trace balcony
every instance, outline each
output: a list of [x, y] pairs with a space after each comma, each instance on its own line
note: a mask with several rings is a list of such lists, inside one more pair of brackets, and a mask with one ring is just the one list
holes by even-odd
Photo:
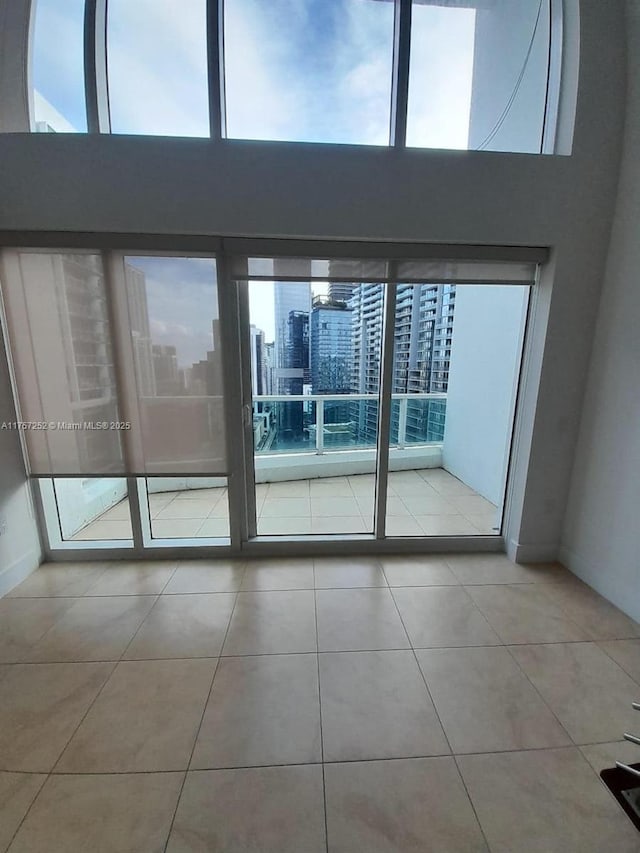
[[[287, 535], [361, 533], [373, 532], [378, 396], [359, 394], [338, 395], [262, 396], [254, 398], [253, 416], [256, 482], [256, 509], [259, 535]], [[443, 467], [443, 445], [445, 433], [447, 394], [392, 394], [391, 429], [386, 527], [388, 536], [481, 535], [497, 534], [500, 525], [498, 508]], [[224, 480], [211, 478], [152, 478], [147, 481], [152, 534], [156, 538], [168, 539], [228, 537], [229, 533], [227, 488]], [[78, 541], [131, 538], [131, 526], [124, 481], [119, 495], [112, 482], [108, 507], [103, 503], [93, 512], [86, 512], [66, 538]]]

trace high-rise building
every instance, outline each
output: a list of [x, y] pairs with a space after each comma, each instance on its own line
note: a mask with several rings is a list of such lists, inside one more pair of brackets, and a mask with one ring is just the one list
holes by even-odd
[[251, 364], [252, 392], [254, 397], [268, 394], [267, 385], [267, 365], [265, 355], [265, 333], [254, 325], [250, 325], [250, 348]]
[[[341, 302], [348, 303], [352, 296], [357, 285], [353, 283], [341, 282], [330, 282], [328, 286], [328, 295], [330, 299], [335, 302]], [[331, 271], [334, 271], [336, 262], [331, 262], [330, 267]]]
[[[291, 352], [295, 346], [292, 342], [290, 324], [290, 317], [292, 313], [309, 315], [311, 308], [311, 287], [309, 282], [276, 282], [274, 284], [274, 313], [275, 329], [274, 354], [275, 358], [274, 371], [274, 393], [283, 394], [302, 393], [302, 391], [293, 391], [291, 383], [304, 378], [303, 372], [309, 368], [308, 361], [293, 368]], [[274, 277], [278, 276], [278, 259], [274, 263]], [[309, 274], [312, 268], [309, 261]]]
[[[447, 389], [455, 299], [455, 285], [398, 285], [396, 297], [392, 394], [446, 393]], [[379, 389], [382, 327], [384, 308], [384, 289], [382, 285], [362, 284], [356, 287], [351, 301], [352, 315], [353, 362], [351, 390], [355, 393], [377, 394]], [[403, 429], [406, 440], [412, 442], [442, 440], [444, 425], [444, 403], [436, 400], [408, 399], [406, 406], [406, 425]], [[377, 431], [378, 402], [373, 400], [353, 405], [358, 415], [358, 434], [364, 440], [374, 443]], [[400, 428], [400, 405], [393, 405], [391, 417], [392, 441], [397, 441]]]
[[333, 394], [346, 393], [351, 390], [352, 339], [351, 334], [351, 311], [342, 300], [337, 301], [330, 297], [315, 297], [311, 314], [310, 327], [310, 367], [312, 394]]
[[152, 350], [154, 371], [157, 393], [158, 396], [179, 396], [182, 392], [182, 383], [178, 366], [176, 346], [168, 345], [152, 344]]

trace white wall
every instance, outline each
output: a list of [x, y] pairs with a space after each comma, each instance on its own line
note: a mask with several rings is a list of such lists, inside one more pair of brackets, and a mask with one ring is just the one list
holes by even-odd
[[514, 404], [527, 300], [526, 289], [521, 287], [495, 286], [458, 286], [456, 295], [443, 451], [443, 467], [467, 484], [492, 503], [499, 506], [502, 502], [511, 433]]
[[586, 395], [562, 540], [562, 556], [572, 570], [600, 592], [636, 619], [640, 618], [640, 187], [640, 1], [632, 0], [628, 5], [627, 32], [629, 57], [626, 125], [622, 166], [616, 210], [602, 296], [597, 321]]
[[[512, 508], [506, 523], [510, 552], [544, 560], [558, 551], [616, 188], [624, 104], [623, 0], [582, 0], [580, 7], [580, 66], [574, 142], [571, 157], [554, 157], [468, 152], [451, 152], [237, 141], [214, 144], [208, 140], [50, 134], [7, 134], [0, 136], [0, 230], [311, 237], [551, 246], [554, 258], [542, 277], [525, 379]], [[566, 56], [575, 58], [575, 44]]]
[[[0, 429], [0, 595], [4, 594], [38, 566], [41, 559], [41, 549], [30, 492], [25, 472], [18, 434], [8, 429]], [[16, 420], [4, 347], [0, 330], [0, 425]]]

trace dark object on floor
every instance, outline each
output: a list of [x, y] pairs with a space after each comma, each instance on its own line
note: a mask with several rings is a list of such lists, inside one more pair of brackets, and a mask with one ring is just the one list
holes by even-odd
[[[640, 832], [640, 779], [634, 778], [629, 772], [617, 767], [602, 770], [600, 776], [635, 826]], [[640, 764], [631, 764], [631, 768], [640, 772]]]

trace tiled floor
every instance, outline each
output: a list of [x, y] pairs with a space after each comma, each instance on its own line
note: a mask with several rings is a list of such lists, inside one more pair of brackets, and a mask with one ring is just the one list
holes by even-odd
[[517, 566], [501, 555], [444, 555], [440, 557], [297, 559], [245, 563], [197, 561], [44, 566], [0, 602], [0, 851], [14, 853], [141, 853], [215, 851], [283, 853], [428, 853], [591, 853], [640, 851], [640, 837], [598, 777], [598, 771], [618, 759], [640, 761], [640, 749], [620, 740], [624, 731], [640, 729], [640, 716], [630, 705], [640, 698], [640, 627], [558, 566]]
[[[257, 485], [256, 494], [259, 535], [344, 533], [363, 533], [373, 531], [374, 474], [300, 480]], [[492, 534], [499, 526], [498, 510], [495, 506], [442, 468], [393, 472], [389, 474], [386, 528], [389, 536], [464, 535]], [[227, 489], [213, 488], [158, 493], [150, 496], [152, 533], [155, 538], [206, 537], [229, 537]], [[73, 539], [78, 540], [131, 538], [131, 528], [128, 503], [126, 499], [76, 533]]]

